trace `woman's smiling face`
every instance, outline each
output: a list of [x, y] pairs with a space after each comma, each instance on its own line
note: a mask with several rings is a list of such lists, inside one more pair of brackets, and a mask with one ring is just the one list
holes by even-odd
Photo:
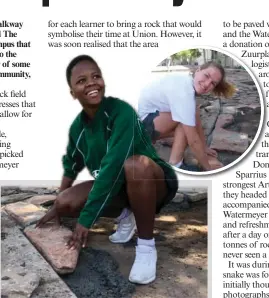
[[219, 69], [213, 66], [209, 66], [208, 68], [203, 69], [199, 69], [195, 72], [194, 77], [194, 88], [197, 94], [205, 94], [211, 92], [219, 83], [222, 79], [222, 75]]
[[71, 78], [70, 82], [71, 88], [71, 93], [74, 98], [78, 99], [82, 106], [95, 106], [100, 103], [105, 92], [105, 84], [100, 70], [97, 64], [86, 60], [83, 60], [74, 66], [71, 73]]

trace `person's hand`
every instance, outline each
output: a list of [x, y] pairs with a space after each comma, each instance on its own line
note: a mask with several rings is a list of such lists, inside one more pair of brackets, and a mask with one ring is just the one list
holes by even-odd
[[41, 228], [42, 227], [47, 223], [53, 221], [54, 221], [56, 225], [60, 225], [60, 220], [58, 215], [57, 212], [55, 205], [53, 205], [41, 219], [37, 222], [35, 227], [37, 228]]
[[66, 244], [69, 250], [70, 249], [79, 249], [82, 245], [82, 247], [86, 247], [87, 243], [88, 234], [89, 230], [83, 226], [81, 224], [77, 223], [74, 231], [72, 235]]
[[208, 156], [217, 157], [218, 155], [216, 151], [208, 147], [206, 147], [205, 151]]

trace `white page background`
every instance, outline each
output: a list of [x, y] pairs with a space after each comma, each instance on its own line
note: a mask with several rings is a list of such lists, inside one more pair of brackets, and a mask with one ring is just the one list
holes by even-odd
[[[255, 1], [255, 5], [250, 1], [210, 1], [184, 0], [182, 7], [172, 7], [172, 1], [138, 0], [134, 2], [116, 0], [104, 1], [75, 0], [77, 1], [50, 0], [50, 8], [43, 8], [40, 1], [33, 0], [23, 1], [10, 0], [2, 2], [0, 14], [2, 20], [15, 21], [23, 21], [24, 25], [19, 35], [23, 41], [32, 41], [32, 49], [18, 50], [19, 61], [30, 61], [32, 78], [28, 80], [20, 79], [1, 79], [1, 90], [27, 90], [27, 101], [36, 101], [36, 107], [33, 111], [33, 117], [28, 119], [15, 118], [1, 119], [0, 128], [5, 131], [12, 144], [12, 148], [18, 151], [24, 149], [24, 156], [18, 169], [0, 172], [0, 179], [13, 184], [11, 181], [25, 180], [25, 184], [31, 184], [33, 180], [47, 180], [50, 186], [52, 181], [61, 179], [62, 173], [61, 158], [65, 151], [67, 140], [67, 133], [72, 120], [80, 110], [79, 103], [71, 98], [65, 77], [65, 69], [70, 60], [74, 57], [81, 54], [89, 54], [97, 61], [102, 70], [107, 88], [106, 95], [116, 96], [136, 106], [139, 91], [149, 76], [151, 69], [168, 56], [183, 49], [207, 46], [222, 47], [222, 22], [235, 20], [240, 21], [257, 21], [268, 18], [268, 1]], [[159, 48], [104, 48], [90, 48], [86, 49], [78, 48], [48, 48], [47, 44], [48, 20], [65, 21], [72, 20], [89, 21], [125, 20], [130, 21], [175, 21], [202, 20], [203, 37], [198, 39], [163, 38], [159, 40]], [[222, 272], [227, 262], [222, 259], [222, 223], [220, 219], [222, 206], [220, 190], [224, 181], [230, 181], [234, 179], [236, 170], [250, 171], [253, 150], [239, 164], [222, 173], [201, 177], [179, 174], [180, 179], [194, 180], [205, 179], [212, 180], [212, 196], [209, 196], [210, 204], [209, 216], [212, 222], [209, 248], [212, 243], [212, 271], [209, 277], [209, 283], [212, 287], [212, 293], [209, 297], [222, 297], [221, 292]], [[240, 58], [241, 49], [228, 49], [233, 54]], [[89, 175], [85, 170], [78, 179], [88, 179]], [[240, 59], [249, 65], [250, 61]], [[257, 144], [256, 149], [261, 145]]]

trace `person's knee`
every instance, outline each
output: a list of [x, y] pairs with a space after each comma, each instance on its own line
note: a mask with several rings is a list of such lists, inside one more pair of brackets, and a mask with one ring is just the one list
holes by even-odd
[[124, 168], [125, 174], [127, 180], [148, 179], [153, 178], [154, 174], [154, 172], [153, 161], [146, 156], [140, 155], [134, 155], [126, 160], [124, 164]]
[[185, 134], [184, 131], [183, 125], [180, 123], [178, 123], [176, 127], [176, 129], [177, 131], [183, 133], [181, 134]]
[[69, 213], [73, 211], [74, 207], [68, 198], [67, 194], [65, 193], [60, 193], [57, 198], [55, 202], [56, 209], [59, 214], [64, 214]]

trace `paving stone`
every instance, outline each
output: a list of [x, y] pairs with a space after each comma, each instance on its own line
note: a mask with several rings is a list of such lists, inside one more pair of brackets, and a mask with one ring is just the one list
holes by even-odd
[[215, 127], [215, 129], [223, 128], [227, 125], [233, 123], [234, 119], [233, 115], [229, 114], [222, 114], [218, 116], [217, 121]]
[[50, 188], [46, 187], [20, 187], [20, 191], [23, 192], [27, 192], [41, 195], [44, 194], [49, 194], [54, 193], [56, 192], [58, 188], [56, 187], [48, 187]]
[[[187, 149], [184, 154], [184, 162], [188, 165], [195, 166], [199, 166], [198, 160], [196, 158], [190, 149]], [[223, 164], [216, 158], [212, 156], [208, 156], [208, 161], [210, 165], [218, 166], [219, 167], [223, 167]]]
[[45, 210], [42, 210], [41, 208], [29, 203], [25, 202], [18, 202], [12, 204], [6, 205], [5, 210], [9, 215], [15, 219], [18, 223], [24, 227], [25, 227], [32, 224], [37, 222], [39, 219], [45, 215]]
[[36, 206], [47, 205], [54, 202], [57, 197], [56, 195], [41, 195], [37, 196], [34, 196], [29, 199], [27, 199], [27, 201], [28, 203], [36, 205]]
[[220, 112], [220, 102], [221, 101], [217, 100], [213, 103], [214, 104], [203, 109], [201, 109], [200, 116], [202, 124], [202, 128], [203, 126], [205, 136], [207, 137], [210, 135], [214, 128], [219, 114]]
[[184, 200], [184, 193], [177, 192], [176, 196], [174, 197], [172, 201], [175, 203], [182, 203]]
[[239, 103], [246, 104], [246, 105], [250, 105], [254, 103], [254, 102], [258, 103], [259, 102], [259, 98], [257, 97], [255, 98], [248, 96], [246, 98], [242, 99], [240, 99]]
[[181, 203], [184, 199], [184, 196], [188, 196], [187, 197], [190, 202], [195, 202], [206, 199], [207, 197], [207, 190], [194, 191], [190, 190], [186, 191], [186, 190], [183, 191], [179, 190], [175, 198], [175, 201], [173, 198], [173, 202], [177, 203]]
[[220, 112], [220, 100], [216, 99], [214, 100], [213, 100], [209, 106], [205, 107], [205, 109], [207, 112], [211, 112], [218, 113]]
[[43, 193], [46, 189], [47, 188], [41, 187], [33, 187], [25, 186], [27, 187], [21, 186], [20, 187], [20, 192], [26, 192], [30, 193], [39, 194]]
[[35, 194], [31, 193], [18, 193], [9, 195], [3, 196], [1, 196], [1, 205], [3, 205], [25, 200], [33, 196]]
[[261, 107], [259, 103], [252, 103], [254, 104], [250, 104], [249, 107], [253, 109], [258, 112], [258, 111], [261, 112]]
[[208, 161], [211, 166], [217, 167], [221, 167], [225, 166], [218, 160], [218, 158], [212, 156], [208, 156]]
[[228, 151], [241, 153], [245, 152], [248, 147], [248, 135], [246, 134], [230, 131], [223, 129], [217, 129], [219, 130], [214, 130], [212, 140], [210, 147], [217, 150], [224, 151]]
[[64, 227], [57, 228], [51, 225], [45, 225], [44, 227], [36, 229], [34, 226], [27, 227], [24, 231], [27, 236], [44, 257], [51, 265], [54, 269], [54, 270], [60, 274], [67, 274], [71, 273], [75, 270], [78, 259], [79, 251], [77, 250], [68, 250], [65, 244], [69, 238], [72, 234], [71, 230]]
[[21, 267], [17, 266], [15, 267], [10, 267], [6, 269], [2, 270], [1, 275], [2, 276], [1, 281], [1, 297], [4, 296], [16, 298], [26, 298], [31, 297], [32, 292], [38, 287], [40, 280], [40, 276], [36, 273], [27, 271]]
[[186, 194], [191, 202], [195, 202], [206, 199], [207, 197], [207, 193], [206, 191], [204, 192], [190, 192], [186, 193]]
[[13, 194], [18, 193], [19, 187], [10, 187], [2, 186], [1, 189], [1, 196], [7, 196]]
[[[34, 276], [40, 277], [40, 282], [38, 286], [31, 295], [31, 298], [54, 298], [58, 297], [69, 298], [76, 298], [76, 297], [40, 254], [33, 246], [18, 227], [15, 222], [2, 210], [1, 215], [1, 274], [2, 278], [6, 276], [5, 272], [11, 272], [11, 269], [16, 268], [15, 272], [26, 276], [26, 274], [33, 277], [32, 281], [35, 281]], [[10, 295], [9, 298], [16, 297]], [[3, 288], [3, 279], [2, 281], [2, 290]], [[18, 296], [15, 298], [23, 298]]]
[[221, 110], [221, 113], [224, 114], [228, 114], [235, 115], [238, 111], [239, 107], [243, 106], [242, 105], [238, 105], [237, 103], [237, 106], [229, 105], [223, 106]]
[[[195, 192], [207, 192], [207, 187], [203, 187], [189, 186], [180, 186], [179, 191], [178, 189], [178, 193], [182, 193]], [[182, 181], [181, 179], [180, 183], [180, 185]], [[194, 185], [196, 184], [194, 183], [193, 183]]]

